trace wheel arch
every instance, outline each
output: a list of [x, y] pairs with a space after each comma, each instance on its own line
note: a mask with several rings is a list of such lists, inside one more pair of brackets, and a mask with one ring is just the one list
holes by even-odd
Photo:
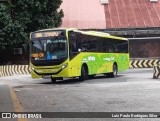
[[81, 67], [82, 70], [83, 65], [86, 70], [88, 74], [89, 73], [88, 66], [86, 63], [83, 63]]

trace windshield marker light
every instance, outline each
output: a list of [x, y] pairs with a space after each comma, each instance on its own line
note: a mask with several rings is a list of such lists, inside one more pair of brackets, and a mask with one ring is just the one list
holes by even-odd
[[62, 70], [66, 68], [68, 65], [68, 63], [66, 63], [66, 64], [62, 66]]

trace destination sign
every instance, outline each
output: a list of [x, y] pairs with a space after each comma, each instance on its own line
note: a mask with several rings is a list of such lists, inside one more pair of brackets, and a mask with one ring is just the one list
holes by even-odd
[[37, 32], [32, 34], [32, 38], [36, 38], [47, 37], [55, 37], [60, 35], [63, 31], [47, 31], [45, 32]]

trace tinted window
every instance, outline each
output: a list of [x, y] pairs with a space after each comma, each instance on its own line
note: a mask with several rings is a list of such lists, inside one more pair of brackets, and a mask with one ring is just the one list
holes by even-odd
[[106, 53], [104, 52], [111, 53], [128, 53], [128, 41], [118, 40], [111, 39], [98, 37], [86, 35], [79, 33], [73, 32], [69, 32], [70, 49], [71, 55], [77, 54], [78, 53], [78, 49], [81, 49], [82, 52], [101, 52]]

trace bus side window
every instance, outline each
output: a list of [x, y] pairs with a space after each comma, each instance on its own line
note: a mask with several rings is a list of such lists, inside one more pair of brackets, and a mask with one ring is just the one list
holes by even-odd
[[120, 46], [120, 52], [123, 53], [128, 53], [128, 43], [121, 43]]
[[70, 46], [71, 52], [77, 52], [77, 49], [76, 40], [72, 40], [74, 41], [71, 41], [71, 48]]
[[75, 33], [73, 32], [69, 32], [69, 44], [70, 46], [69, 47], [71, 52], [76, 52], [77, 50], [77, 43], [75, 42], [77, 42]]
[[101, 52], [105, 52], [103, 53], [108, 52], [109, 52], [108, 44], [106, 40], [107, 39], [102, 39], [104, 40], [99, 40], [99, 45], [100, 43], [99, 47], [100, 45], [99, 51]]
[[109, 53], [115, 53], [115, 45], [114, 44], [110, 42], [109, 45]]
[[68, 33], [69, 39], [69, 51], [70, 59], [74, 58], [78, 53], [78, 48], [79, 44], [78, 46], [78, 40], [77, 33], [75, 32], [70, 32]]

